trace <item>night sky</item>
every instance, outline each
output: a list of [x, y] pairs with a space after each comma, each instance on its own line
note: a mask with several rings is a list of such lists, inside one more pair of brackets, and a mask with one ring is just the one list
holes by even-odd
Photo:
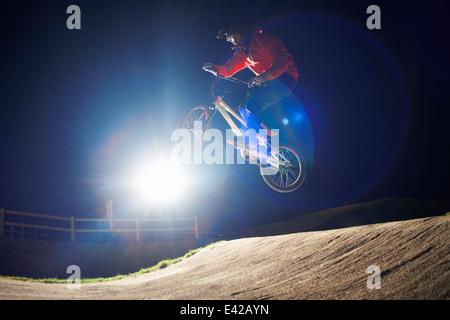
[[[0, 14], [1, 53], [0, 116], [0, 207], [13, 210], [68, 216], [104, 217], [106, 200], [113, 199], [117, 215], [151, 215], [198, 216], [204, 230], [240, 230], [254, 224], [281, 220], [290, 216], [319, 209], [388, 197], [405, 197], [429, 199], [449, 199], [449, 84], [448, 19], [444, 1], [84, 1], [71, 1], [14, 1], [10, 4], [2, 3]], [[277, 123], [282, 118], [290, 120], [287, 126], [280, 125], [281, 136], [294, 145], [303, 147], [311, 160], [307, 181], [297, 192], [281, 195], [268, 187], [261, 178], [258, 167], [246, 165], [214, 165], [190, 166], [192, 185], [176, 203], [140, 212], [124, 182], [135, 163], [168, 156], [174, 144], [169, 138], [186, 108], [213, 101], [210, 92], [213, 76], [200, 69], [205, 62], [223, 63], [232, 56], [229, 43], [216, 39], [217, 30], [242, 21], [259, 24], [265, 32], [275, 32], [292, 53], [300, 74], [293, 104], [268, 114]], [[81, 8], [81, 30], [68, 30], [66, 8], [74, 3]], [[366, 8], [373, 3], [381, 8], [381, 30], [368, 30]], [[251, 74], [244, 72], [235, 75], [246, 81]], [[216, 126], [225, 129], [224, 123], [218, 120]]]

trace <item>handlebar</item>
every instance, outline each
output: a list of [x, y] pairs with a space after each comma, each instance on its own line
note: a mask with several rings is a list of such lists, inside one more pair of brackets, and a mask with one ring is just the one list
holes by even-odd
[[[213, 73], [215, 77], [216, 78], [211, 87], [211, 93], [214, 98], [215, 99], [216, 99], [216, 95], [214, 93], [214, 88], [220, 79], [221, 80], [226, 80], [231, 82], [245, 85], [248, 87], [250, 87], [250, 81], [245, 81], [237, 78], [231, 77], [226, 77], [221, 75], [215, 70], [217, 72], [211, 72], [207, 67], [206, 69], [204, 65], [203, 69], [206, 71]], [[226, 90], [221, 90], [222, 92], [222, 97], [226, 92]]]
[[231, 82], [247, 85], [248, 87], [249, 81], [244, 81], [240, 79], [232, 77], [225, 77], [218, 74], [216, 77], [219, 79], [222, 79], [227, 80]]

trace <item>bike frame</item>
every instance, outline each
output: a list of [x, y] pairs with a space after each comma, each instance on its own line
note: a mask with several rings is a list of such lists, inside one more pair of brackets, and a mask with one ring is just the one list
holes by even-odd
[[[231, 117], [230, 114], [240, 122], [244, 125], [246, 125], [245, 120], [241, 116], [236, 113], [236, 111], [227, 104], [219, 94], [216, 98], [213, 103], [215, 107], [213, 115], [212, 113], [207, 120], [207, 123], [211, 122], [218, 110], [223, 117], [227, 122], [238, 138], [244, 135], [244, 134], [238, 127]], [[276, 161], [275, 166], [279, 166], [281, 164], [287, 165], [289, 162], [287, 159], [277, 151], [276, 151], [271, 148], [271, 154]], [[268, 141], [265, 142], [269, 145]], [[258, 153], [258, 156], [262, 157]]]
[[239, 137], [243, 135], [243, 134], [234, 121], [231, 119], [230, 114], [234, 117], [241, 123], [246, 126], [246, 123], [243, 118], [239, 115], [227, 104], [223, 100], [221, 96], [218, 96], [213, 103], [215, 106], [216, 110], [217, 110], [221, 113], [223, 117], [227, 122], [230, 126], [234, 133]]
[[[286, 146], [278, 146], [277, 140], [267, 139], [267, 135], [260, 132], [256, 136], [256, 140], [252, 139], [254, 133], [249, 130], [245, 131], [238, 126], [240, 123], [246, 126], [246, 122], [240, 114], [239, 114], [223, 100], [224, 91], [220, 94], [216, 96], [214, 92], [215, 81], [211, 89], [214, 100], [209, 106], [198, 106], [190, 110], [184, 118], [180, 126], [189, 130], [194, 133], [194, 142], [196, 137], [202, 139], [204, 133], [211, 125], [212, 120], [218, 112], [220, 113], [234, 133], [233, 141], [227, 141], [236, 149], [240, 151], [245, 160], [252, 164], [259, 164], [261, 168], [261, 173], [264, 180], [271, 188], [279, 192], [285, 193], [294, 191], [301, 186], [305, 178], [304, 163], [296, 150]], [[248, 84], [240, 79], [228, 78], [218, 76], [217, 78], [221, 78], [237, 83]], [[196, 121], [202, 121], [201, 128], [196, 127]], [[265, 147], [270, 148], [270, 155], [266, 152], [262, 151]], [[244, 139], [234, 142], [234, 137]], [[246, 137], [250, 137], [250, 141], [246, 141]], [[194, 113], [198, 110], [200, 114]]]

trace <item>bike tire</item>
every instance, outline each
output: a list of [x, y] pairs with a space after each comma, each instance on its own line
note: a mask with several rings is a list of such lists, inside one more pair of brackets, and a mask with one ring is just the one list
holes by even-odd
[[304, 160], [302, 156], [297, 151], [290, 147], [280, 146], [279, 149], [280, 154], [281, 154], [290, 160], [290, 164], [286, 166], [280, 164], [280, 166], [277, 173], [273, 175], [262, 175], [265, 182], [274, 190], [281, 193], [287, 193], [292, 192], [296, 190], [302, 185], [305, 180], [306, 176], [306, 165]]
[[[193, 108], [189, 108], [182, 117], [178, 126], [178, 128], [182, 129], [186, 129], [192, 132], [191, 151], [199, 146], [200, 146], [202, 141], [204, 132], [210, 127], [210, 121], [208, 121], [210, 114], [207, 107], [200, 105]], [[201, 121], [201, 130], [195, 130], [194, 121]]]

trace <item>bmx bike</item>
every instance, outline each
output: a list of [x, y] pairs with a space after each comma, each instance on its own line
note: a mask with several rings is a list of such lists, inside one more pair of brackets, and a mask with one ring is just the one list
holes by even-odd
[[[246, 163], [259, 164], [262, 177], [269, 187], [278, 192], [287, 193], [295, 191], [305, 182], [306, 170], [305, 162], [301, 154], [292, 147], [286, 146], [277, 146], [273, 147], [271, 140], [266, 137], [269, 135], [264, 135], [257, 134], [256, 147], [251, 147], [249, 143], [239, 144], [226, 141], [232, 145], [240, 152]], [[208, 106], [201, 105], [187, 109], [177, 128], [189, 130], [193, 138], [191, 146], [191, 149], [198, 148], [201, 144], [204, 134], [211, 126], [213, 118], [218, 114], [222, 115], [238, 139], [245, 136], [245, 132], [238, 127], [237, 119], [245, 128], [247, 122], [240, 115], [223, 100], [225, 94], [225, 90], [217, 90], [221, 92], [216, 96], [214, 93], [214, 88], [218, 81], [222, 79], [247, 85], [249, 83], [233, 77], [223, 77], [216, 74], [216, 79], [211, 87], [211, 92], [214, 98], [212, 104]], [[265, 146], [265, 150], [271, 150], [268, 152], [260, 152], [260, 146]]]

